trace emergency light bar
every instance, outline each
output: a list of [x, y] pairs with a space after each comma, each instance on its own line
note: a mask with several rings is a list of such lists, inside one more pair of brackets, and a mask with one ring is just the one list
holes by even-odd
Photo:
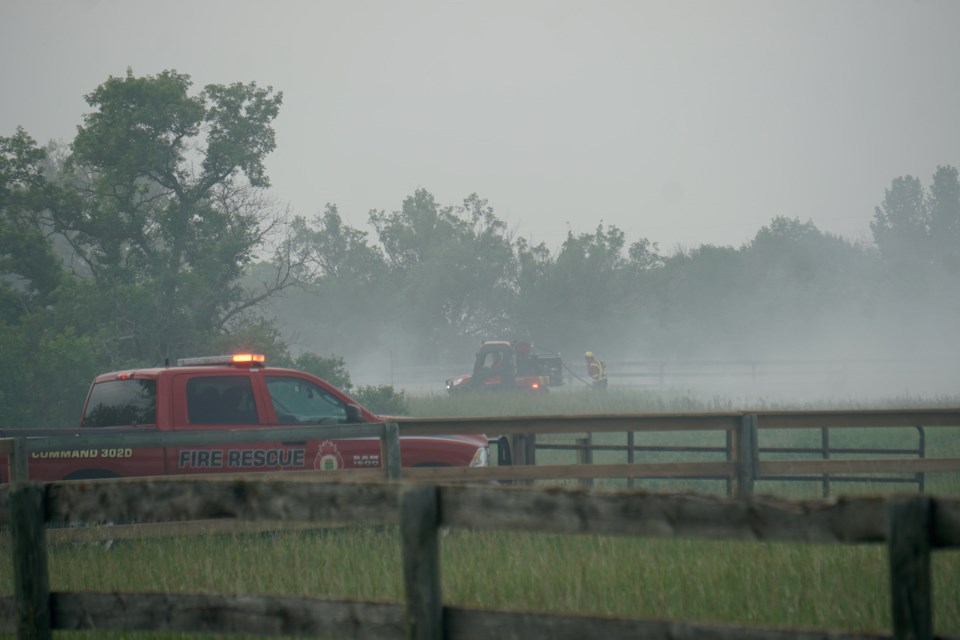
[[204, 366], [219, 365], [242, 364], [248, 364], [253, 365], [265, 363], [265, 356], [261, 354], [240, 353], [231, 355], [214, 356], [191, 358], [182, 358], [177, 360], [177, 366]]
[[261, 354], [236, 354], [232, 356], [232, 362], [235, 363], [261, 363], [261, 364], [265, 362], [265, 356]]

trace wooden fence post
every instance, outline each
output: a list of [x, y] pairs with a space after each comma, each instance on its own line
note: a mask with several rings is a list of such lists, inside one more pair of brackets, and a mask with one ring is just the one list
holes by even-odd
[[[532, 466], [536, 464], [536, 442], [534, 433], [526, 434], [513, 434], [511, 437], [511, 450], [513, 458], [513, 465], [528, 465]], [[534, 480], [517, 480], [510, 483], [521, 485], [532, 485]]]
[[757, 417], [754, 413], [742, 416], [736, 439], [736, 476], [737, 482], [736, 497], [741, 498], [749, 497], [753, 494], [754, 484], [756, 478], [758, 460]]
[[52, 637], [47, 553], [45, 519], [45, 491], [43, 485], [26, 483], [11, 486], [9, 497], [14, 573], [14, 582], [17, 622], [17, 640], [48, 640]]
[[[918, 431], [918, 457], [922, 459], [926, 458], [926, 440], [924, 427], [919, 425], [915, 427]], [[919, 493], [923, 494], [925, 490], [925, 473], [921, 471], [915, 474], [918, 483]]]
[[388, 480], [397, 480], [401, 478], [401, 454], [399, 432], [398, 424], [393, 422], [384, 424], [384, 433], [381, 439], [381, 455]]
[[[576, 438], [577, 452], [577, 465], [593, 465], [592, 434], [588, 434], [586, 438]], [[594, 478], [581, 478], [580, 485], [588, 488], [593, 486], [594, 482]]]
[[[732, 430], [725, 430], [725, 460], [728, 462], [735, 462], [736, 458], [735, 443], [736, 439], [735, 434]], [[727, 497], [734, 497], [734, 479], [728, 476], [725, 481], [726, 491]]]
[[507, 436], [501, 435], [496, 439], [497, 451], [497, 466], [512, 466], [514, 463], [511, 442]]
[[536, 434], [532, 433], [526, 434], [513, 434], [512, 441], [513, 465], [535, 465], [536, 451]]
[[932, 504], [929, 498], [918, 497], [890, 504], [889, 512], [889, 536], [888, 540], [893, 628], [893, 637], [897, 640], [929, 640], [933, 638], [931, 576], [931, 550]]
[[439, 640], [444, 637], [443, 622], [443, 609], [440, 579], [438, 530], [439, 526], [439, 496], [437, 486], [418, 486], [405, 489], [401, 495], [400, 520], [407, 619], [407, 637], [411, 640]]
[[525, 445], [526, 449], [525, 458], [525, 464], [530, 465], [536, 465], [536, 433], [530, 433], [525, 435]]
[[[821, 441], [822, 459], [826, 460], [830, 458], [830, 451], [829, 428], [824, 426], [821, 430]], [[830, 493], [830, 474], [824, 473], [822, 477], [822, 497], [825, 498], [829, 497]]]
[[27, 482], [29, 478], [29, 455], [26, 443], [26, 438], [14, 438], [13, 450], [8, 456], [10, 467], [9, 471], [11, 484]]
[[512, 434], [511, 439], [511, 448], [513, 465], [523, 465], [527, 464], [526, 459], [526, 453], [525, 436], [522, 434]]

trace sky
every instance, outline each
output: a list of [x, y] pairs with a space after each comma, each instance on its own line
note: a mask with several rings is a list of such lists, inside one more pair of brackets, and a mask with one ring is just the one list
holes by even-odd
[[419, 187], [431, 192], [441, 204], [456, 205], [473, 192], [484, 197], [515, 234], [556, 250], [568, 233], [590, 233], [600, 224], [618, 226], [629, 243], [646, 237], [666, 253], [707, 244], [741, 246], [776, 216], [795, 218], [851, 240], [870, 241], [869, 223], [891, 180], [910, 173], [927, 185], [938, 165], [960, 165], [960, 2], [953, 0], [592, 0], [376, 1], [274, 0], [1, 0], [0, 5], [0, 135], [12, 135], [19, 124], [39, 142], [70, 142], [89, 107], [83, 97], [111, 76], [153, 75], [170, 68], [191, 75], [196, 90], [210, 83], [254, 82], [283, 92], [283, 105], [276, 121], [277, 148], [266, 161], [274, 198], [309, 219], [334, 202], [347, 223], [365, 230], [369, 210], [395, 211]]

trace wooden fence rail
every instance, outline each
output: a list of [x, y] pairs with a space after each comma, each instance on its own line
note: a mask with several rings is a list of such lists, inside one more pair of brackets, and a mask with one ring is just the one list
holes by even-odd
[[[354, 437], [382, 437], [387, 478], [400, 478], [399, 437], [457, 434], [491, 434], [513, 438], [513, 466], [471, 468], [403, 469], [403, 478], [435, 482], [496, 481], [532, 482], [536, 480], [626, 478], [629, 487], [635, 479], [712, 479], [726, 483], [728, 495], [751, 496], [757, 481], [774, 479], [822, 481], [826, 496], [832, 481], [849, 479], [855, 473], [858, 481], [915, 482], [922, 491], [924, 474], [934, 472], [960, 472], [960, 458], [928, 458], [923, 443], [923, 427], [960, 426], [960, 408], [930, 409], [791, 411], [576, 416], [566, 415], [477, 418], [397, 418], [397, 423], [306, 427], [84, 435], [80, 436], [0, 439], [0, 455], [7, 453], [15, 462], [16, 479], [26, 479], [26, 462], [33, 452], [90, 448], [105, 446], [146, 447], [223, 444], [309, 437], [337, 438]], [[829, 446], [828, 429], [918, 427], [922, 443], [915, 449], [893, 448], [885, 451], [875, 448], [837, 450]], [[625, 462], [611, 464], [549, 465], [536, 463], [537, 448], [573, 447], [589, 453], [611, 447], [590, 442], [592, 434], [626, 432]], [[773, 429], [822, 429], [826, 445], [821, 449], [805, 451], [806, 455], [820, 451], [825, 459], [771, 460], [763, 457], [771, 452], [804, 453], [801, 449], [776, 449], [759, 445], [761, 431]], [[725, 445], [712, 447], [637, 447], [633, 434], [658, 432], [725, 432]], [[723, 455], [724, 460], [653, 463], [637, 460], [637, 453], [656, 450], [680, 452], [707, 449]], [[567, 445], [538, 443], [538, 437], [548, 434], [589, 435], [585, 443]], [[832, 454], [871, 453], [871, 458], [835, 458]], [[592, 461], [588, 454], [580, 462]]]
[[[705, 496], [459, 485], [413, 485], [396, 482], [342, 483], [250, 478], [148, 479], [13, 485], [9, 492], [16, 596], [0, 598], [0, 632], [16, 632], [19, 639], [50, 638], [52, 629], [200, 632], [363, 638], [651, 638], [676, 640], [697, 638], [800, 639], [933, 638], [931, 600], [930, 556], [933, 550], [960, 547], [960, 500], [920, 496], [900, 499], [868, 498], [797, 502], [766, 498], [728, 499]], [[889, 550], [893, 635], [837, 631], [776, 629], [589, 616], [492, 611], [447, 607], [442, 604], [438, 532], [441, 527], [493, 530], [727, 540], [807, 542], [851, 544], [885, 543]], [[302, 597], [121, 593], [50, 593], [44, 524], [124, 520], [159, 522], [224, 518], [299, 521], [330, 525], [400, 523], [406, 601], [402, 604]]]
[[[832, 482], [855, 479], [859, 482], [911, 482], [923, 491], [926, 472], [960, 472], [960, 458], [926, 458], [925, 427], [960, 426], [960, 408], [788, 411], [582, 416], [569, 415], [474, 418], [398, 419], [401, 435], [437, 435], [445, 432], [499, 434], [513, 437], [515, 467], [470, 471], [471, 477], [509, 481], [609, 478], [627, 478], [627, 486], [633, 486], [633, 479], [671, 478], [676, 479], [712, 479], [727, 483], [728, 495], [748, 496], [760, 480], [821, 481], [825, 498]], [[917, 428], [917, 447], [837, 447], [830, 444], [829, 433], [833, 429], [898, 428]], [[726, 432], [725, 444], [713, 446], [636, 446], [635, 433]], [[819, 430], [822, 446], [815, 448], [760, 447], [760, 434], [774, 429]], [[649, 463], [638, 458], [646, 452], [711, 453], [723, 456], [723, 461]], [[547, 465], [537, 463], [537, 450], [578, 450], [580, 465]], [[593, 464], [593, 452], [606, 450], [624, 451], [625, 463]], [[624, 445], [599, 444], [592, 440], [593, 434], [625, 432]], [[569, 443], [543, 442], [541, 436], [549, 434], [588, 435]], [[771, 454], [820, 454], [822, 460], [765, 459]], [[440, 470], [431, 476], [440, 482], [464, 479], [459, 470]], [[833, 456], [868, 455], [854, 459]]]
[[438, 435], [450, 433], [476, 434], [578, 433], [664, 431], [728, 431], [739, 426], [744, 416], [753, 415], [757, 417], [758, 428], [821, 428], [903, 427], [926, 426], [960, 426], [960, 407], [947, 408], [913, 409], [830, 410], [692, 413], [575, 415], [543, 415], [500, 417], [440, 418], [397, 418], [401, 435]]

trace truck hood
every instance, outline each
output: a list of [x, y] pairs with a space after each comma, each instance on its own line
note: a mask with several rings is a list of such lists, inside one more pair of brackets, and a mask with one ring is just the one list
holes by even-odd
[[[487, 446], [489, 442], [487, 435], [477, 434], [457, 434], [425, 435], [419, 434], [417, 435], [407, 435], [401, 436], [405, 439], [437, 439], [460, 442], [482, 446]], [[411, 420], [411, 416], [400, 416], [378, 415], [378, 418], [385, 422], [389, 422], [402, 423], [406, 420]]]

